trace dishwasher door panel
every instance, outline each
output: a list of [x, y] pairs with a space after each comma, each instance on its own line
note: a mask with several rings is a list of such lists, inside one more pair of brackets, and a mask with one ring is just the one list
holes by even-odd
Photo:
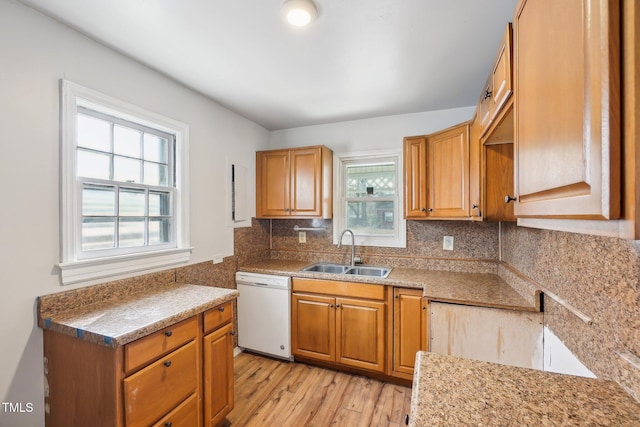
[[240, 294], [238, 298], [238, 345], [245, 349], [292, 361], [291, 348], [290, 290], [274, 288], [260, 285], [242, 283], [238, 283], [237, 288]]

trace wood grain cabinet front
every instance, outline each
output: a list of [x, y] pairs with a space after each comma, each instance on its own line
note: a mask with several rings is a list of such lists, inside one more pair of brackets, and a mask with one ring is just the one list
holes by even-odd
[[256, 155], [256, 218], [332, 218], [332, 182], [333, 154], [331, 150], [323, 146], [314, 146], [280, 150], [258, 151]]
[[470, 182], [470, 172], [469, 141], [470, 123], [466, 122], [439, 132], [423, 136], [405, 137], [404, 142], [404, 167], [405, 219], [471, 219], [469, 186]]
[[614, 219], [621, 215], [621, 171], [620, 6], [622, 2], [611, 0], [558, 1], [554, 0], [520, 0], [514, 19], [515, 95], [515, 168], [517, 200], [515, 215], [519, 218]]
[[[332, 281], [294, 278], [292, 301], [292, 353], [296, 356], [374, 372], [385, 372], [385, 322], [386, 308], [384, 286]], [[349, 294], [365, 298], [349, 297]], [[348, 289], [353, 286], [353, 293]]]
[[421, 350], [427, 351], [427, 339], [428, 333], [426, 301], [423, 297], [423, 289], [393, 288], [393, 353], [392, 376], [408, 379], [413, 378], [416, 353]]
[[121, 346], [111, 347], [44, 329], [44, 352], [48, 390], [45, 401], [49, 409], [45, 414], [46, 427], [134, 427], [138, 426], [173, 427], [212, 427], [220, 425], [233, 406], [233, 301], [228, 301], [216, 307]]
[[205, 312], [204, 316], [205, 334], [203, 341], [203, 369], [204, 381], [203, 385], [204, 403], [204, 427], [213, 427], [221, 423], [234, 406], [233, 361], [233, 306], [230, 302]]

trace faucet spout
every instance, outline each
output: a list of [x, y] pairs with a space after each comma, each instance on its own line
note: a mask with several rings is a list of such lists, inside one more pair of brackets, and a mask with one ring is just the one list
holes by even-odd
[[338, 249], [341, 248], [342, 243], [342, 239], [345, 234], [347, 232], [351, 234], [351, 257], [350, 266], [353, 267], [355, 266], [355, 237], [353, 231], [349, 229], [346, 229], [341, 233], [337, 246]]

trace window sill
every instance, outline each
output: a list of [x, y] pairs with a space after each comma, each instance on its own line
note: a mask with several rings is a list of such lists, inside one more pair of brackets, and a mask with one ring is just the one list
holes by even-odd
[[61, 263], [56, 265], [60, 269], [61, 285], [67, 285], [104, 279], [127, 274], [143, 272], [189, 262], [190, 257], [193, 247], [173, 249], [137, 254], [127, 255], [113, 257]]

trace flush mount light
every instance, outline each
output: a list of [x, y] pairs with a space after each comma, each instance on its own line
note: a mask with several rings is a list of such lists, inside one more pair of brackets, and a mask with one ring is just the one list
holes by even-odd
[[307, 25], [317, 17], [317, 10], [315, 5], [312, 0], [285, 0], [282, 6], [282, 15], [291, 25], [303, 27]]

